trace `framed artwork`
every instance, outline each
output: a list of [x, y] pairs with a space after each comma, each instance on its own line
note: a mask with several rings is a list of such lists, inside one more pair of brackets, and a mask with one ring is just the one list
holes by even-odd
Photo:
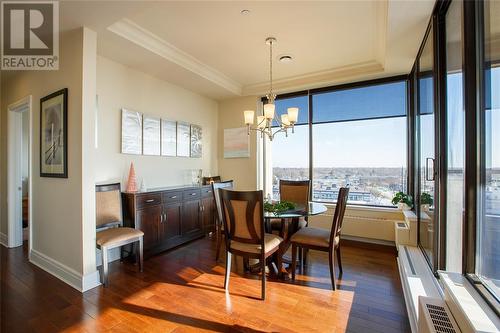
[[190, 156], [196, 158], [201, 158], [202, 156], [202, 130], [201, 126], [195, 125], [191, 125], [190, 142]]
[[160, 118], [157, 118], [144, 115], [143, 118], [143, 155], [160, 155], [161, 151], [160, 140]]
[[176, 121], [161, 119], [161, 156], [176, 156], [177, 152], [177, 125]]
[[122, 108], [122, 124], [121, 133], [122, 137], [121, 144], [121, 152], [124, 154], [135, 154], [139, 155], [142, 154], [142, 114], [138, 112], [129, 110]]
[[68, 89], [65, 88], [40, 99], [40, 177], [68, 178], [68, 169], [67, 144], [68, 140], [67, 125], [67, 113]]
[[224, 129], [224, 158], [250, 158], [249, 139], [246, 127], [241, 127], [239, 128], [234, 128]]
[[190, 124], [183, 122], [177, 122], [177, 156], [184, 157], [189, 157], [190, 155]]

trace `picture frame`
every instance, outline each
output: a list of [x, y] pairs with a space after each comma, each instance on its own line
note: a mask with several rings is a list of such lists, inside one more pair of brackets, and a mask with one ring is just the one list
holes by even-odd
[[160, 156], [161, 152], [161, 137], [160, 118], [144, 115], [143, 118], [143, 155], [149, 155]]
[[121, 154], [127, 154], [142, 155], [142, 145], [143, 147], [142, 139], [143, 131], [142, 126], [143, 120], [142, 113], [124, 108], [122, 108], [121, 140]]
[[64, 88], [40, 99], [40, 177], [64, 178], [68, 178], [68, 89]]
[[176, 156], [177, 152], [177, 122], [173, 120], [161, 119], [161, 156]]
[[223, 148], [223, 156], [225, 159], [236, 158], [250, 158], [250, 142], [247, 127], [241, 127], [239, 128], [230, 128], [224, 129]]
[[189, 157], [190, 155], [190, 124], [185, 122], [177, 122], [177, 156], [180, 157]]
[[195, 158], [201, 158], [202, 156], [202, 127], [198, 125], [193, 125], [192, 123], [190, 131], [190, 157]]

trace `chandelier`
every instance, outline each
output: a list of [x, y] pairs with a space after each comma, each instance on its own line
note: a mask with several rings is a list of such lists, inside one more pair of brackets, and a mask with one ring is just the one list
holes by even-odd
[[277, 133], [284, 132], [287, 137], [288, 135], [288, 129], [291, 129], [292, 133], [294, 133], [294, 126], [297, 122], [299, 109], [296, 107], [289, 107], [287, 110], [287, 114], [282, 114], [279, 118], [275, 112], [275, 103], [274, 103], [276, 96], [273, 91], [272, 70], [273, 59], [272, 50], [273, 45], [277, 40], [273, 37], [269, 37], [265, 40], [270, 49], [269, 66], [270, 87], [269, 92], [266, 96], [267, 100], [263, 107], [264, 114], [257, 117], [256, 127], [252, 127], [255, 123], [255, 112], [252, 110], [248, 110], [244, 111], [244, 118], [249, 136], [251, 131], [260, 132], [262, 139], [266, 134], [268, 137], [271, 142]]

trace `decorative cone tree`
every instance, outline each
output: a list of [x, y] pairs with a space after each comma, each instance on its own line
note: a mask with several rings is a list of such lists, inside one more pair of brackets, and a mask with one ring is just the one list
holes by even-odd
[[136, 175], [134, 165], [132, 161], [131, 163], [128, 178], [127, 188], [127, 192], [137, 192], [137, 186]]

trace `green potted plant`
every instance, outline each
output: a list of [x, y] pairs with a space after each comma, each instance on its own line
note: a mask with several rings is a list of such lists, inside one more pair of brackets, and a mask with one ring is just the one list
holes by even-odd
[[395, 194], [392, 200], [392, 205], [397, 205], [399, 209], [404, 210], [410, 210], [413, 206], [413, 200], [411, 196], [405, 193], [400, 191]]
[[433, 199], [431, 195], [429, 193], [423, 192], [420, 197], [421, 212], [422, 211], [429, 211], [429, 207], [433, 205]]

